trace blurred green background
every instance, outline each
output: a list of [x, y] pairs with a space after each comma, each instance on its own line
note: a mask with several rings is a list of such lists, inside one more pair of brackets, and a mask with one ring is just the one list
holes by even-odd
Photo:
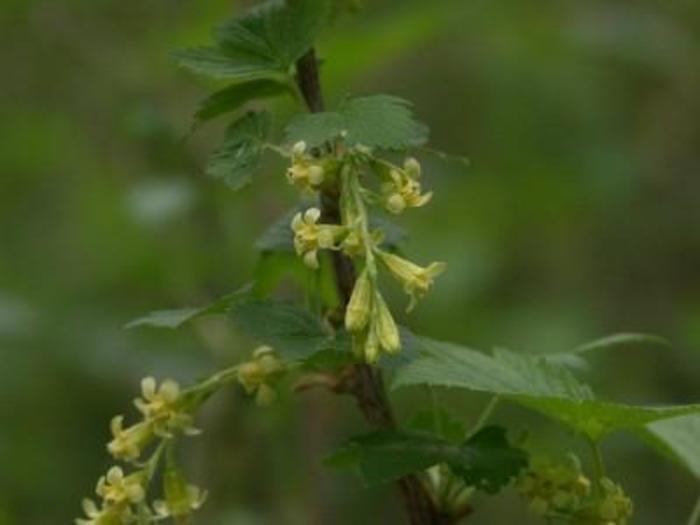
[[[657, 1], [372, 0], [357, 17], [341, 19], [320, 44], [326, 93], [331, 102], [346, 94], [393, 93], [415, 101], [418, 115], [432, 127], [433, 146], [471, 158], [471, 168], [428, 160], [427, 181], [437, 191], [432, 206], [400, 218], [412, 235], [406, 251], [420, 261], [446, 260], [450, 269], [407, 323], [417, 331], [486, 349], [497, 345], [528, 352], [558, 351], [615, 331], [643, 331], [663, 335], [675, 343], [672, 349], [628, 349], [595, 358], [595, 372], [585, 375], [605, 395], [618, 400], [652, 403], [699, 401], [700, 354], [700, 4], [695, 0]], [[242, 7], [231, 1], [4, 0], [0, 9], [1, 60], [0, 113], [0, 525], [63, 525], [79, 514], [79, 502], [110, 463], [104, 449], [111, 415], [127, 411], [142, 375], [172, 376], [185, 382], [247, 355], [253, 343], [241, 340], [223, 319], [204, 320], [178, 332], [123, 331], [124, 323], [148, 310], [202, 304], [249, 281], [255, 269], [254, 239], [295, 201], [278, 164], [267, 165], [252, 187], [237, 195], [202, 174], [207, 154], [219, 142], [222, 126], [213, 125], [184, 141], [196, 103], [212, 85], [177, 70], [167, 56], [170, 49], [207, 42], [209, 28]], [[232, 390], [211, 401], [199, 423], [207, 432], [189, 444], [187, 464], [192, 477], [211, 491], [201, 524], [302, 524], [403, 523], [392, 487], [364, 490], [353, 476], [323, 469], [320, 459], [345, 437], [365, 429], [351, 402], [319, 392], [286, 399], [263, 411]], [[636, 500], [638, 524], [681, 523], [696, 497], [698, 481], [623, 435], [607, 444], [611, 475], [623, 483]], [[503, 409], [495, 416], [528, 431], [553, 452], [573, 441], [566, 432], [517, 409]], [[471, 523], [529, 523], [523, 505], [510, 493], [505, 504], [484, 501]], [[484, 399], [444, 394], [456, 416], [470, 422]], [[410, 416], [407, 400], [416, 393], [399, 393], [399, 415]]]

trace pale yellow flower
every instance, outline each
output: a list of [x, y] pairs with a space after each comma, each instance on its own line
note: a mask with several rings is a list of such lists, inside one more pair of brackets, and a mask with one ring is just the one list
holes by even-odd
[[391, 180], [382, 185], [382, 189], [384, 204], [387, 210], [395, 214], [400, 214], [405, 208], [412, 208], [421, 207], [428, 203], [432, 197], [432, 192], [422, 193], [422, 188], [419, 179], [421, 172], [420, 164], [415, 159], [409, 158], [405, 162], [403, 171], [396, 168], [389, 170], [389, 176]]
[[381, 348], [390, 354], [395, 354], [400, 350], [401, 346], [400, 338], [397, 326], [387, 305], [380, 293], [375, 293], [375, 310], [373, 320], [378, 341]]
[[143, 473], [139, 471], [126, 477], [121, 467], [115, 466], [110, 468], [106, 475], [101, 477], [97, 484], [96, 492], [103, 500], [106, 504], [113, 505], [134, 504], [139, 503], [144, 500], [145, 494], [143, 486]]
[[292, 165], [287, 169], [286, 176], [290, 183], [304, 190], [311, 189], [316, 189], [324, 182], [325, 171], [322, 163], [312, 156], [306, 153], [307, 148], [305, 143], [302, 141], [295, 144], [292, 149]]
[[82, 503], [83, 510], [87, 519], [79, 518], [75, 520], [75, 525], [121, 525], [132, 522], [133, 515], [129, 506], [104, 506], [100, 509], [92, 500], [85, 498]]
[[372, 299], [374, 287], [368, 270], [364, 269], [361, 273], [356, 282], [350, 299], [346, 309], [345, 322], [346, 329], [351, 332], [359, 332], [365, 328], [372, 312]]
[[294, 245], [297, 254], [302, 257], [305, 264], [312, 269], [319, 268], [318, 255], [318, 249], [331, 249], [335, 248], [336, 240], [339, 235], [344, 231], [343, 227], [335, 225], [317, 224], [321, 216], [321, 211], [317, 208], [311, 207], [302, 214], [301, 212], [297, 213], [292, 220], [291, 227], [294, 233]]
[[405, 292], [410, 296], [411, 300], [408, 309], [411, 310], [415, 305], [417, 300], [425, 295], [429, 290], [433, 283], [435, 278], [444, 272], [446, 268], [445, 262], [434, 262], [426, 267], [422, 267], [398, 256], [384, 251], [377, 251], [381, 259], [395, 278], [402, 284]]
[[284, 365], [274, 354], [274, 350], [268, 346], [261, 346], [254, 351], [253, 356], [251, 360], [240, 365], [238, 371], [238, 379], [245, 391], [249, 394], [255, 394], [257, 404], [264, 406], [269, 405], [276, 397], [276, 392], [268, 383], [284, 370]]
[[187, 434], [193, 434], [198, 432], [192, 425], [192, 416], [184, 411], [181, 405], [180, 388], [177, 382], [171, 379], [164, 380], [159, 387], [154, 377], [145, 377], [141, 383], [142, 397], [134, 399], [134, 404], [143, 415], [145, 421], [151, 422], [155, 433], [162, 437], [170, 437], [173, 430], [181, 430]]
[[108, 443], [107, 448], [111, 455], [118, 459], [129, 461], [134, 461], [138, 459], [143, 449], [151, 442], [154, 437], [153, 423], [145, 421], [138, 423], [127, 428], [123, 428], [124, 416], [118, 415], [111, 420], [110, 427], [113, 437], [113, 439]]
[[165, 471], [163, 480], [165, 500], [156, 500], [153, 505], [156, 515], [158, 519], [173, 518], [179, 523], [179, 520], [187, 517], [200, 508], [205, 502], [207, 494], [198, 487], [187, 482], [179, 469], [175, 468], [170, 468]]

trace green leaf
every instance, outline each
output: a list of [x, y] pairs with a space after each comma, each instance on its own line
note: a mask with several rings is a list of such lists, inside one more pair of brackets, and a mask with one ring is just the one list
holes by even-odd
[[196, 73], [240, 83], [264, 79], [287, 83], [291, 80], [295, 61], [310, 49], [329, 16], [329, 6], [327, 0], [294, 0], [289, 2], [268, 2], [244, 15], [226, 23], [216, 29], [214, 35], [214, 46], [193, 48], [175, 52], [172, 56], [180, 66]]
[[236, 291], [225, 295], [210, 304], [205, 306], [167, 310], [154, 311], [142, 317], [133, 320], [126, 324], [124, 328], [129, 329], [144, 326], [175, 329], [192, 320], [208, 315], [220, 314], [225, 313], [237, 302], [245, 299], [253, 288], [252, 284], [248, 284]]
[[235, 111], [249, 101], [262, 98], [276, 96], [289, 91], [289, 86], [273, 80], [263, 79], [240, 84], [235, 84], [227, 87], [212, 94], [200, 102], [198, 109], [194, 115], [195, 125], [199, 125], [222, 115]]
[[426, 126], [415, 119], [410, 103], [400, 98], [387, 95], [376, 95], [364, 97], [346, 99], [336, 111], [301, 115], [294, 118], [287, 127], [287, 139], [291, 142], [304, 141], [314, 148], [326, 142], [342, 137], [348, 146], [363, 145], [368, 147], [392, 150], [399, 150], [424, 144], [428, 137], [428, 130]]
[[238, 190], [251, 182], [253, 171], [258, 164], [264, 148], [264, 142], [269, 130], [270, 121], [269, 114], [265, 112], [250, 112], [230, 125], [227, 129], [222, 147], [212, 155], [206, 170], [208, 175], [223, 180], [232, 190]]
[[461, 445], [454, 445], [443, 439], [430, 433], [404, 430], [384, 430], [351, 439], [326, 462], [332, 466], [356, 468], [367, 485], [389, 482], [406, 475], [421, 471], [440, 463], [446, 463], [469, 484], [490, 493], [496, 492], [510, 481], [528, 463], [524, 452], [509, 445], [504, 430], [496, 427], [486, 427]]
[[238, 328], [251, 337], [274, 348], [281, 357], [292, 360], [304, 359], [320, 351], [331, 347], [331, 338], [325, 327], [317, 317], [307, 310], [288, 302], [268, 300], [247, 300], [234, 305], [231, 311], [232, 317]]
[[604, 350], [615, 347], [624, 346], [629, 346], [652, 345], [656, 346], [669, 347], [670, 343], [665, 339], [661, 337], [653, 335], [640, 333], [622, 333], [611, 335], [579, 346], [570, 351], [570, 353], [585, 353], [598, 350]]
[[463, 422], [455, 418], [445, 410], [421, 410], [413, 415], [408, 424], [408, 429], [425, 432], [433, 433], [453, 444], [458, 444], [462, 442], [467, 434], [466, 427]]
[[623, 430], [633, 430], [655, 421], [700, 412], [700, 405], [692, 405], [669, 407], [651, 407], [633, 406], [596, 400], [590, 388], [576, 379], [569, 370], [544, 358], [501, 350], [489, 355], [452, 344], [439, 342], [422, 338], [418, 340], [423, 346], [422, 355], [398, 371], [394, 383], [394, 387], [409, 385], [426, 384], [436, 386], [455, 387], [501, 395], [512, 401], [538, 411], [571, 427], [595, 441], [612, 432]]
[[700, 479], [700, 415], [690, 415], [681, 417], [655, 422], [640, 431], [640, 435], [657, 450], [675, 460], [683, 466], [697, 478]]

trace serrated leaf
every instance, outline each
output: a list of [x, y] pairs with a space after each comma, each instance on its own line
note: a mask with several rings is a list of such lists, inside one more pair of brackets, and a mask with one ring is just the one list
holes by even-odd
[[586, 353], [598, 350], [605, 350], [616, 347], [625, 346], [635, 346], [648, 345], [670, 347], [669, 341], [661, 337], [649, 334], [637, 333], [621, 333], [608, 336], [579, 346], [570, 351], [570, 353]]
[[329, 6], [326, 0], [295, 0], [291, 2], [268, 2], [253, 10], [218, 27], [214, 34], [214, 46], [186, 49], [173, 53], [173, 57], [180, 66], [196, 73], [218, 78], [224, 78], [237, 83], [266, 79], [287, 83], [292, 77], [292, 65], [310, 49], [329, 16]]
[[348, 146], [362, 145], [373, 148], [392, 150], [399, 150], [424, 144], [428, 137], [428, 128], [415, 119], [410, 103], [400, 98], [387, 95], [376, 95], [371, 96], [346, 99], [336, 111], [299, 115], [292, 120], [286, 129], [288, 142], [305, 141], [309, 146], [316, 147], [341, 137]]
[[126, 324], [124, 328], [129, 329], [144, 326], [175, 329], [190, 321], [206, 315], [210, 315], [226, 313], [235, 303], [246, 298], [252, 289], [252, 284], [248, 284], [236, 291], [225, 295], [206, 306], [166, 310], [154, 311], [142, 317], [133, 320]]
[[366, 484], [371, 485], [388, 482], [407, 475], [424, 470], [439, 463], [446, 463], [469, 484], [490, 493], [496, 492], [506, 484], [526, 465], [527, 460], [524, 452], [509, 445], [503, 429], [495, 427], [486, 427], [461, 445], [454, 445], [443, 439], [430, 433], [405, 430], [382, 430], [352, 439], [327, 461], [328, 465], [356, 468]]
[[232, 318], [238, 328], [251, 337], [265, 344], [272, 346], [281, 357], [292, 360], [304, 359], [320, 351], [331, 347], [331, 339], [329, 334], [320, 319], [307, 310], [288, 302], [268, 300], [248, 300], [235, 304], [231, 311]]
[[420, 338], [424, 351], [422, 355], [398, 371], [393, 386], [427, 384], [435, 386], [455, 387], [501, 395], [512, 401], [538, 411], [571, 427], [595, 441], [612, 432], [623, 430], [633, 430], [654, 421], [700, 412], [700, 405], [661, 407], [632, 406], [596, 400], [590, 388], [576, 379], [569, 370], [553, 363], [544, 358], [501, 350], [489, 355], [452, 344]]
[[700, 479], [700, 415], [689, 415], [655, 422], [640, 431], [641, 437], [659, 451], [678, 462], [697, 478]]
[[270, 121], [269, 113], [264, 112], [250, 112], [230, 125], [227, 129], [222, 147], [212, 155], [206, 170], [208, 175], [214, 178], [222, 180], [233, 190], [238, 190], [250, 183], [254, 169], [258, 164], [264, 148], [264, 141], [269, 131]]
[[194, 116], [196, 126], [220, 116], [234, 111], [238, 109], [246, 103], [252, 100], [280, 95], [289, 91], [289, 87], [285, 84], [272, 80], [266, 79], [262, 79], [241, 84], [235, 84], [227, 87], [212, 94], [200, 102], [199, 106]]

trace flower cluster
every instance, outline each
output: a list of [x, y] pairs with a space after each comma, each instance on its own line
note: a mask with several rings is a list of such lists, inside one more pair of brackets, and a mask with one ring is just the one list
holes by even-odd
[[590, 479], [582, 473], [580, 463], [576, 457], [570, 456], [568, 463], [556, 464], [542, 458], [534, 459], [528, 470], [521, 474], [517, 486], [522, 497], [526, 499], [532, 512], [547, 519], [565, 520], [576, 525], [625, 525], [631, 517], [633, 510], [632, 502], [619, 485], [607, 478], [600, 479], [595, 490]]
[[257, 403], [262, 406], [270, 405], [276, 398], [276, 392], [272, 387], [270, 383], [280, 375], [284, 369], [283, 363], [274, 355], [273, 349], [268, 346], [262, 346], [253, 351], [253, 356], [251, 360], [241, 364], [238, 369], [238, 379], [246, 392], [250, 394], [255, 394], [255, 398]]
[[[184, 484], [183, 479], [176, 485], [170, 479], [174, 468], [171, 464], [163, 475], [165, 500], [154, 502], [152, 508], [146, 500], [146, 492], [157, 467], [162, 450], [167, 446], [172, 448], [176, 433], [193, 434], [198, 432], [192, 425], [192, 417], [187, 402], [187, 396], [182, 393], [178, 384], [172, 380], [165, 380], [159, 386], [154, 378], [148, 377], [141, 381], [141, 397], [136, 398], [134, 403], [142, 416], [141, 421], [125, 428], [123, 415], [117, 416], [111, 420], [112, 439], [106, 447], [115, 459], [130, 462], [134, 467], [127, 475], [121, 466], [114, 466], [98, 481], [95, 492], [100, 499], [99, 504], [87, 497], [83, 502], [83, 510], [86, 517], [77, 519], [76, 525], [120, 525], [134, 523], [149, 523], [168, 517], [185, 517], [202, 504], [204, 495], [196, 487]], [[154, 447], [154, 451], [147, 461], [139, 462], [145, 450], [160, 439], [160, 445]]]
[[[408, 309], [412, 309], [431, 287], [435, 278], [445, 271], [445, 263], [435, 262], [423, 267], [382, 248], [383, 231], [370, 228], [369, 206], [378, 205], [395, 215], [409, 208], [422, 207], [430, 201], [432, 192], [424, 193], [420, 181], [422, 168], [416, 159], [407, 158], [401, 167], [375, 157], [369, 149], [360, 146], [350, 149], [341, 149], [324, 157], [315, 157], [307, 153], [306, 144], [298, 143], [291, 150], [292, 164], [287, 173], [287, 177], [305, 190], [318, 190], [323, 176], [340, 179], [340, 224], [321, 223], [321, 211], [315, 206], [295, 215], [291, 224], [296, 252], [308, 267], [316, 270], [319, 266], [318, 250], [335, 250], [352, 259], [358, 271], [358, 276], [346, 310], [345, 327], [353, 335], [356, 351], [369, 363], [375, 362], [382, 353], [394, 354], [400, 351], [401, 344], [398, 327], [390, 310], [378, 287], [379, 270], [384, 270], [399, 282], [410, 299]], [[369, 175], [374, 175], [378, 181], [374, 190], [366, 185]]]

